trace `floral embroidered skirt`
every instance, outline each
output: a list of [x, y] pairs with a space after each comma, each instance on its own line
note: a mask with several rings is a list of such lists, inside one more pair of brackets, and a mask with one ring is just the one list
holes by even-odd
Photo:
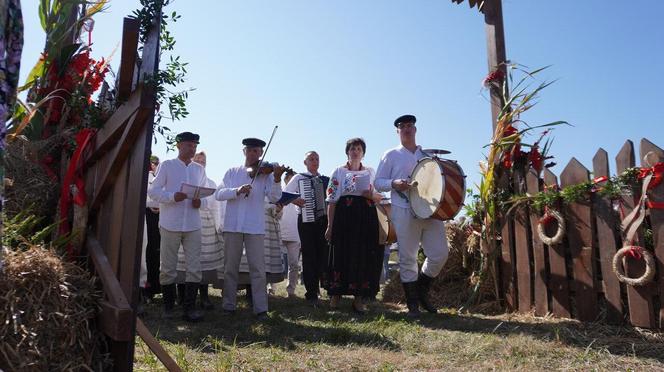
[[347, 295], [370, 296], [376, 292], [374, 277], [377, 265], [377, 256], [376, 251], [380, 249], [378, 242], [378, 221], [375, 206], [372, 201], [360, 196], [342, 196], [336, 204], [328, 265], [329, 265], [329, 282], [327, 290], [329, 295]]

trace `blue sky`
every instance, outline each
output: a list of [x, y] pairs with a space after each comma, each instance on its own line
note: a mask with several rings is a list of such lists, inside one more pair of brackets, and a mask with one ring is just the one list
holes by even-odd
[[[276, 124], [280, 126], [267, 158], [303, 170], [302, 154], [314, 148], [321, 156], [321, 170], [326, 174], [345, 161], [344, 142], [351, 137], [362, 137], [368, 142], [365, 164], [375, 167], [384, 151], [399, 144], [392, 122], [399, 115], [410, 112], [418, 116], [418, 142], [424, 146], [451, 150], [450, 158], [458, 160], [468, 176], [469, 185], [479, 180], [478, 166], [491, 135], [490, 106], [481, 92], [481, 81], [487, 73], [486, 50], [483, 16], [466, 4], [456, 5], [446, 0], [371, 0], [357, 1], [290, 0], [176, 1], [166, 9], [183, 15], [171, 28], [177, 41], [176, 53], [190, 65], [186, 87], [196, 88], [188, 100], [189, 118], [169, 126], [174, 130], [201, 133], [201, 149], [208, 153], [208, 175], [218, 183], [228, 168], [242, 163], [241, 138], [252, 136], [267, 138]], [[553, 1], [505, 0], [503, 5], [508, 59], [534, 68], [552, 65], [541, 77], [558, 82], [543, 91], [540, 103], [523, 118], [533, 125], [563, 119], [575, 127], [560, 127], [552, 132], [555, 139], [551, 154], [556, 157], [558, 174], [573, 156], [591, 168], [593, 155], [600, 146], [608, 151], [611, 160], [627, 138], [637, 143], [643, 136], [664, 147], [664, 72], [664, 29], [660, 21], [664, 3], [640, 0], [626, 2], [591, 0], [582, 1], [562, 0]], [[122, 18], [141, 5], [137, 0], [114, 0], [104, 14], [98, 15], [93, 36], [93, 56], [108, 56], [121, 40]], [[23, 55], [22, 82], [43, 48], [44, 36], [37, 18], [38, 1], [23, 1], [26, 43]], [[166, 153], [163, 142], [152, 148], [162, 159], [174, 156]], [[119, 50], [112, 65], [119, 64]]]

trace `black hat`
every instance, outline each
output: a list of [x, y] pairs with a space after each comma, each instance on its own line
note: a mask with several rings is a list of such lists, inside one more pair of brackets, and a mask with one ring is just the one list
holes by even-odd
[[179, 133], [176, 137], [175, 140], [177, 143], [182, 142], [194, 142], [198, 144], [199, 142], [199, 136], [200, 135], [189, 132], [181, 132], [183, 133]]
[[242, 144], [247, 147], [264, 147], [267, 145], [264, 141], [257, 138], [246, 138], [242, 140]]
[[394, 126], [397, 127], [398, 127], [400, 123], [414, 123], [416, 122], [416, 118], [415, 116], [410, 114], [406, 114], [399, 117], [394, 121]]

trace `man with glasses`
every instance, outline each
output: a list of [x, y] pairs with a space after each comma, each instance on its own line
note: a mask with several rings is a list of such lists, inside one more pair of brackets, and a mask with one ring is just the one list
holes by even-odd
[[[410, 205], [407, 194], [412, 185], [410, 177], [419, 160], [428, 156], [416, 142], [416, 117], [412, 115], [402, 115], [393, 122], [401, 144], [397, 147], [385, 152], [381, 159], [376, 172], [375, 183], [375, 189], [380, 192], [390, 191], [392, 204], [391, 218], [396, 230], [399, 252], [400, 277], [405, 291], [409, 317], [419, 317], [419, 304], [430, 313], [436, 313], [437, 309], [431, 303], [428, 298], [428, 293], [432, 282], [442, 269], [448, 255], [448, 249], [444, 222], [434, 219], [416, 219], [410, 210]], [[417, 260], [420, 242], [427, 257], [419, 273]]]

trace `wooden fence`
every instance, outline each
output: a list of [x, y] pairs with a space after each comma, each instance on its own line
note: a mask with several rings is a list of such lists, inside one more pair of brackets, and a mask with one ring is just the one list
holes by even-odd
[[[640, 196], [640, 190], [634, 190], [633, 196], [624, 195], [620, 204], [593, 193], [588, 203], [573, 203], [562, 207], [562, 214], [566, 222], [566, 233], [561, 244], [545, 245], [536, 232], [540, 215], [529, 208], [517, 208], [513, 214], [503, 219], [501, 251], [497, 260], [497, 290], [509, 311], [532, 312], [540, 316], [548, 314], [587, 321], [601, 320], [617, 324], [627, 322], [635, 326], [649, 328], [664, 328], [664, 209], [647, 209], [646, 220], [637, 233], [635, 244], [644, 247], [646, 227], [652, 232], [652, 245], [651, 249], [657, 266], [655, 280], [643, 286], [632, 286], [620, 283], [611, 266], [615, 252], [623, 246], [623, 235], [620, 230], [621, 214], [614, 206], [620, 205], [624, 216], [631, 211]], [[514, 185], [517, 192], [538, 193], [546, 186], [558, 185], [558, 178], [546, 169], [541, 179], [532, 169], [524, 178], [515, 180]], [[560, 188], [590, 181], [590, 171], [573, 158], [560, 175]], [[628, 168], [636, 166], [634, 144], [628, 140], [615, 158], [615, 170], [618, 175]], [[609, 176], [609, 156], [605, 150], [599, 148], [593, 159], [593, 177]], [[629, 277], [639, 277], [645, 270], [644, 260], [628, 257], [625, 261], [625, 270]], [[660, 162], [664, 157], [664, 151], [646, 139], [642, 139], [640, 145], [640, 160], [652, 150], [659, 155]], [[652, 201], [664, 201], [664, 182], [647, 193]]]

